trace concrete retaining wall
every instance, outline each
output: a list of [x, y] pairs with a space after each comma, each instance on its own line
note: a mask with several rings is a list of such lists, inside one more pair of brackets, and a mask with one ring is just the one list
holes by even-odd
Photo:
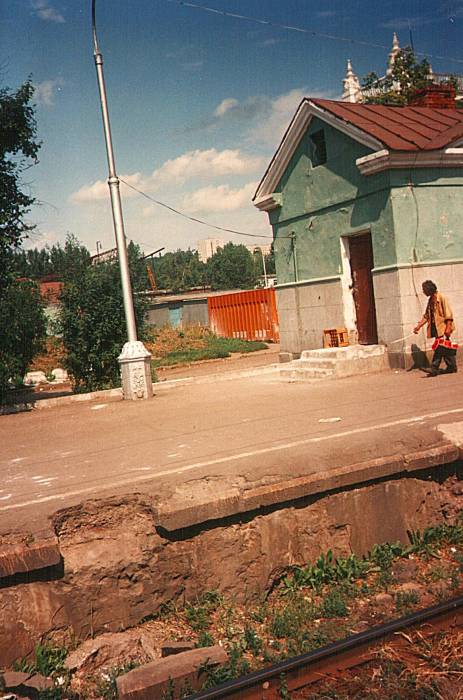
[[191, 600], [203, 591], [217, 588], [225, 594], [241, 599], [264, 592], [287, 566], [313, 561], [320, 553], [332, 549], [335, 554], [365, 553], [377, 542], [405, 540], [407, 530], [423, 528], [433, 523], [444, 521], [452, 522], [463, 505], [462, 463], [421, 471], [431, 460], [438, 464], [457, 449], [448, 446], [402, 462], [396, 458], [343, 469], [327, 476], [321, 474], [255, 489], [219, 502], [172, 512], [163, 512], [152, 502], [140, 496], [89, 502], [57, 513], [53, 523], [62, 559], [62, 564], [5, 578], [0, 593], [0, 665], [6, 665], [30, 652], [38, 640], [52, 632], [56, 640], [84, 639], [94, 634], [125, 629], [158, 610], [161, 604], [178, 598]]

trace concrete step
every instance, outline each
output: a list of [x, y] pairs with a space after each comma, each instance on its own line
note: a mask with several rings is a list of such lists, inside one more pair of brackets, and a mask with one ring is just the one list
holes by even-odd
[[330, 348], [326, 348], [310, 350], [304, 350], [301, 354], [301, 359], [318, 358], [340, 360], [346, 360], [363, 359], [382, 356], [388, 352], [385, 345], [352, 345], [351, 346]]
[[300, 359], [287, 364], [280, 368], [280, 378], [295, 380], [336, 378], [383, 371], [389, 368], [386, 346], [377, 345], [363, 346], [357, 345], [340, 348], [329, 348], [303, 351]]
[[335, 377], [335, 371], [327, 369], [314, 367], [310, 368], [301, 366], [296, 367], [281, 368], [280, 372], [280, 377], [287, 380], [298, 381], [302, 381], [310, 379], [326, 379]]

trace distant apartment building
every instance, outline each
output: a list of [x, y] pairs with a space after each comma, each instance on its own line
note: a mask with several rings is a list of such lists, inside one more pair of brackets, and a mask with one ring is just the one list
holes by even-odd
[[218, 248], [223, 248], [225, 244], [224, 240], [219, 238], [209, 238], [197, 241], [197, 246], [199, 258], [201, 262], [205, 262], [217, 252]]

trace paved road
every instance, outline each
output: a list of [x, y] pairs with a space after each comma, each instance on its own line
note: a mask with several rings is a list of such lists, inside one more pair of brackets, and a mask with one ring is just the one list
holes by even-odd
[[201, 493], [213, 495], [234, 487], [245, 489], [291, 477], [329, 470], [375, 457], [402, 453], [431, 446], [441, 440], [437, 425], [463, 420], [463, 375], [451, 375], [428, 379], [422, 373], [401, 371], [321, 382], [295, 383], [280, 380], [277, 374], [260, 374], [250, 377], [184, 385], [180, 382], [160, 385], [156, 396], [149, 402], [126, 402], [116, 399], [64, 405], [32, 412], [0, 417], [0, 534], [37, 529], [47, 516], [59, 509], [92, 498], [137, 492], [148, 493], [162, 500], [201, 497]]

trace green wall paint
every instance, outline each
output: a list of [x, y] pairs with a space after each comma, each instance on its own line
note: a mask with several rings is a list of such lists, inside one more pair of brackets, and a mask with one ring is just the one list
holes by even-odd
[[460, 169], [446, 168], [444, 169], [417, 169], [413, 171], [391, 171], [391, 183], [393, 187], [391, 194], [398, 263], [404, 263], [463, 259], [463, 219], [462, 215], [463, 195], [463, 176]]
[[[463, 176], [458, 168], [434, 169], [392, 170], [368, 176], [360, 174], [355, 160], [372, 151], [318, 119], [313, 119], [307, 132], [301, 140], [276, 190], [282, 194], [282, 206], [269, 213], [274, 232], [277, 276], [279, 283], [292, 282], [296, 280], [294, 251], [296, 251], [297, 279], [301, 281], [337, 275], [341, 272], [340, 237], [367, 230], [371, 230], [375, 268], [405, 263], [455, 259], [463, 259], [463, 219], [461, 215], [463, 192]], [[310, 134], [321, 129], [325, 131], [327, 162], [315, 168], [311, 166], [310, 154], [311, 150]], [[413, 180], [413, 189], [409, 185], [411, 176]], [[295, 233], [295, 242], [290, 236]]]
[[[294, 260], [294, 247], [296, 251], [298, 279], [305, 280], [341, 274], [341, 261], [340, 236], [371, 229], [376, 267], [395, 263], [395, 252], [392, 209], [389, 196], [390, 190], [389, 173], [382, 173], [368, 178], [360, 174], [355, 163], [356, 159], [372, 152], [342, 133], [314, 118], [295, 152], [277, 189], [283, 196], [282, 207], [271, 212], [270, 218], [274, 231], [278, 283], [295, 281]], [[328, 162], [312, 169], [310, 158], [311, 147], [310, 134], [324, 128]], [[292, 231], [296, 234], [295, 245], [289, 237]]]

